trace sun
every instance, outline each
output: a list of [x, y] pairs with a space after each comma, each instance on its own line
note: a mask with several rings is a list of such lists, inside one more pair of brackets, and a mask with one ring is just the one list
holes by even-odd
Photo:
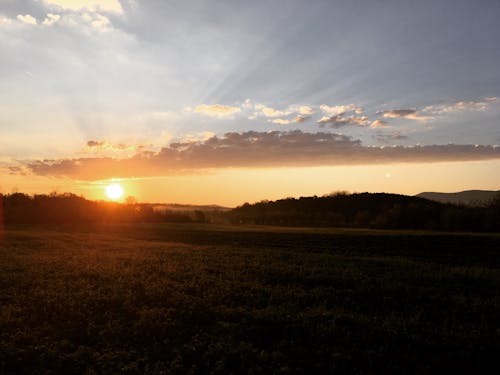
[[118, 200], [123, 197], [124, 190], [122, 186], [118, 183], [114, 183], [109, 185], [106, 187], [106, 193], [107, 197], [111, 200]]

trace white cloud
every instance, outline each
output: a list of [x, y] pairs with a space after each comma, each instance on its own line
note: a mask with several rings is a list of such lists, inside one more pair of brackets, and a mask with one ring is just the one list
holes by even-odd
[[255, 104], [255, 109], [259, 110], [265, 117], [279, 117], [288, 115], [293, 112], [289, 111], [283, 111], [270, 107], [265, 106], [261, 104], [257, 104], [256, 106]]
[[309, 106], [300, 106], [298, 109], [298, 113], [301, 115], [310, 116], [314, 114], [313, 108]]
[[219, 104], [210, 105], [204, 104], [196, 106], [195, 111], [197, 113], [201, 113], [213, 117], [227, 117], [239, 112], [241, 111], [239, 107], [228, 106]]
[[28, 14], [24, 15], [19, 14], [16, 18], [20, 21], [26, 24], [35, 25], [37, 25], [37, 19], [32, 16]]
[[364, 113], [363, 108], [359, 107], [354, 104], [343, 105], [333, 106], [329, 106], [325, 104], [324, 104], [320, 106], [320, 110], [325, 114], [331, 116], [342, 114], [346, 112], [356, 112], [354, 113], [359, 114]]
[[291, 123], [291, 120], [278, 118], [276, 119], [268, 120], [268, 122], [269, 122], [281, 125], [287, 125]]
[[0, 27], [2, 26], [6, 26], [12, 24], [12, 20], [4, 16], [0, 16]]
[[95, 12], [99, 11], [104, 12], [122, 14], [123, 12], [123, 8], [118, 0], [42, 0], [48, 6], [53, 6], [67, 10], [75, 11], [86, 10], [90, 12]]
[[51, 26], [59, 21], [61, 17], [60, 15], [48, 13], [42, 24], [46, 26]]

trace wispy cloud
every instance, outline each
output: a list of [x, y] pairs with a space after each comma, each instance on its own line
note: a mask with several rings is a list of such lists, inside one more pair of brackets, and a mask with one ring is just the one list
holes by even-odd
[[89, 140], [81, 151], [81, 153], [85, 154], [89, 154], [101, 156], [120, 157], [124, 157], [131, 156], [139, 152], [144, 151], [153, 147], [153, 145], [148, 143], [121, 143], [113, 142], [106, 140]]
[[[26, 163], [26, 167], [34, 174], [49, 176], [64, 176], [80, 179], [92, 180], [119, 177], [164, 176], [215, 168], [238, 167], [258, 167], [336, 165], [384, 164], [406, 162], [431, 162], [500, 159], [500, 147], [472, 145], [440, 145], [383, 147], [363, 146], [361, 142], [344, 135], [332, 133], [305, 133], [300, 131], [280, 132], [259, 132], [252, 131], [241, 133], [227, 133], [222, 137], [213, 136], [203, 141], [188, 141], [173, 143], [157, 152], [141, 152], [129, 158], [120, 159], [107, 157], [100, 157], [56, 160], [41, 160]], [[405, 137], [394, 132], [390, 137]]]
[[413, 109], [392, 109], [394, 110], [382, 111], [377, 112], [383, 115], [384, 118], [391, 118], [393, 119], [398, 118], [402, 118], [417, 121], [423, 122], [433, 120], [433, 117], [427, 116], [420, 114], [417, 110]]
[[297, 117], [287, 119], [281, 118], [273, 119], [269, 119], [268, 122], [269, 122], [282, 125], [287, 125], [293, 123], [302, 123], [306, 121], [310, 118], [310, 116], [300, 115], [295, 116]]
[[224, 117], [228, 117], [235, 114], [241, 111], [239, 107], [230, 106], [218, 104], [210, 105], [204, 104], [196, 106], [195, 111], [196, 113], [200, 113], [208, 116], [221, 118]]
[[436, 105], [431, 105], [424, 108], [424, 111], [437, 115], [450, 114], [454, 113], [468, 110], [479, 111], [484, 111], [488, 109], [491, 104], [499, 102], [499, 98], [495, 97], [487, 97], [482, 100], [472, 101], [458, 101], [453, 103]]

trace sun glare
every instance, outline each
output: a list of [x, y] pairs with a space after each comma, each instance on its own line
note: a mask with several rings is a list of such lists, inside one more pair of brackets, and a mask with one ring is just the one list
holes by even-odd
[[113, 184], [107, 186], [106, 189], [106, 193], [107, 197], [111, 200], [116, 200], [120, 199], [123, 195], [124, 191], [122, 186], [121, 185], [117, 183], [113, 183]]

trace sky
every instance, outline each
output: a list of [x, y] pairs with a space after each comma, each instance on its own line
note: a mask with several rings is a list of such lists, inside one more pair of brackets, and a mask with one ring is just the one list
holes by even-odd
[[0, 193], [19, 191], [28, 193], [73, 192], [92, 199], [105, 199], [104, 190], [112, 182], [122, 183], [126, 193], [141, 202], [169, 202], [234, 206], [265, 199], [327, 194], [338, 190], [416, 194], [423, 191], [458, 191], [470, 189], [500, 190], [500, 2], [496, 0], [409, 1], [383, 0], [368, 1], [276, 0], [272, 1], [204, 0], [0, 0]]

